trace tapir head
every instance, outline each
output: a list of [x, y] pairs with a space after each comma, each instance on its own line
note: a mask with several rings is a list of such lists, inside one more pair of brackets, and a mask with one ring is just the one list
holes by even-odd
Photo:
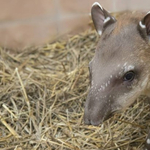
[[101, 36], [96, 49], [95, 54], [93, 58], [89, 64], [90, 80], [90, 89], [86, 100], [84, 116], [85, 125], [86, 124], [98, 125], [108, 118], [115, 112], [123, 109], [130, 105], [134, 102], [136, 98], [143, 94], [148, 95], [149, 86], [148, 82], [149, 80], [150, 66], [150, 48], [149, 44], [150, 34], [150, 13], [147, 13], [144, 17], [142, 13], [134, 13], [128, 12], [120, 16], [117, 20], [98, 3], [97, 2], [93, 4], [91, 11], [92, 19], [95, 27], [99, 35]]

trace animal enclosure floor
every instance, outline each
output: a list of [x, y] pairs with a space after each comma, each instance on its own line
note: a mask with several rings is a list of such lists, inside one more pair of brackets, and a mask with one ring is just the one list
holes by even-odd
[[29, 48], [18, 54], [11, 54], [3, 49], [0, 49], [0, 150], [71, 150], [137, 150], [142, 148], [150, 125], [150, 109], [149, 105], [144, 98], [137, 100], [136, 103], [125, 111], [116, 113], [112, 118], [97, 127], [84, 125], [83, 119], [84, 105], [88, 90], [89, 83], [88, 64], [94, 54], [95, 48], [98, 38], [95, 31], [87, 31], [79, 35], [74, 36], [65, 41], [58, 41], [52, 44], [48, 44], [42, 47], [33, 48]]

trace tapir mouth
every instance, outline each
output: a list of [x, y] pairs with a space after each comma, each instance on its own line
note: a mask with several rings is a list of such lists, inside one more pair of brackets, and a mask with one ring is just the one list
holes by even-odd
[[99, 118], [100, 119], [95, 121], [91, 119], [89, 119], [87, 118], [85, 113], [84, 116], [84, 124], [89, 125], [98, 126], [104, 122], [105, 121], [112, 117], [114, 114], [115, 113], [109, 113], [111, 114], [107, 114], [103, 119]]
[[105, 103], [103, 107], [104, 108], [99, 107], [99, 104], [95, 106], [94, 106], [91, 108], [87, 106], [87, 105], [86, 103], [84, 114], [84, 123], [87, 125], [92, 125], [97, 126], [101, 124], [108, 119], [113, 116], [114, 112], [111, 111], [111, 109], [110, 105], [108, 105]]

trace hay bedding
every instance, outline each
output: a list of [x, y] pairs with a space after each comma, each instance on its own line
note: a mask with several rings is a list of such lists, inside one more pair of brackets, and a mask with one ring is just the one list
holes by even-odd
[[94, 51], [98, 38], [94, 31], [88, 31], [82, 34], [74, 36], [67, 41], [60, 41], [52, 44], [48, 44], [43, 47], [33, 48], [29, 48], [18, 54], [11, 54], [3, 49], [0, 52], [0, 131], [0, 150], [22, 150], [26, 149], [43, 150], [98, 150], [96, 149], [105, 150], [136, 150], [142, 148], [150, 123], [149, 105], [143, 100], [137, 101], [135, 105], [129, 108], [125, 112], [116, 114], [116, 115], [98, 127], [84, 125], [83, 118], [84, 105], [88, 89], [89, 82], [88, 73], [88, 63], [94, 55]]

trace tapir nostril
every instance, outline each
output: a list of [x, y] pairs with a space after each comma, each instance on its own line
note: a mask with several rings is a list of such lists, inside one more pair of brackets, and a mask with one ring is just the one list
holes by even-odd
[[96, 122], [91, 121], [91, 123], [93, 126], [97, 126], [101, 124], [102, 123]]
[[84, 120], [84, 124], [88, 125], [92, 125], [91, 124], [90, 120], [85, 118]]

